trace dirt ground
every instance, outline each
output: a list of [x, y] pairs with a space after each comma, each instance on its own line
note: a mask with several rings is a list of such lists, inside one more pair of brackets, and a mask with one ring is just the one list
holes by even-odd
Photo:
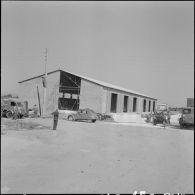
[[96, 123], [80, 122], [71, 122], [63, 120], [59, 120], [58, 127], [56, 131], [51, 130], [52, 124], [52, 119], [42, 119], [23, 119], [16, 122], [6, 119], [1, 119], [1, 193], [129, 193], [144, 191], [147, 193], [193, 193], [194, 169], [194, 131], [149, 126], [130, 124], [122, 124], [97, 121]]

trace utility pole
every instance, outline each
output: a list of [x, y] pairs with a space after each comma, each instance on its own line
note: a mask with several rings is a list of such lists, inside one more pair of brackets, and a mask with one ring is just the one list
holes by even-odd
[[43, 116], [45, 116], [46, 112], [45, 113], [46, 109], [45, 106], [46, 108], [46, 95], [47, 81], [47, 67], [46, 69], [47, 65], [47, 47], [45, 50], [45, 76], [44, 80], [45, 84], [44, 88], [44, 92], [43, 107]]

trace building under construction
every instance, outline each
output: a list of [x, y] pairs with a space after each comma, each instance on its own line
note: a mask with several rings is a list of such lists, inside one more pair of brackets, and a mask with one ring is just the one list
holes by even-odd
[[44, 74], [31, 78], [24, 80], [19, 82], [20, 86], [20, 97], [23, 99], [28, 101], [29, 108], [33, 107], [35, 104], [40, 107], [40, 110], [44, 109], [42, 107], [44, 98], [44, 86], [47, 90], [45, 113], [48, 114], [52, 112], [56, 109], [63, 110], [77, 110], [83, 108], [90, 108], [99, 113], [111, 113], [134, 112], [140, 113], [145, 112], [149, 112], [155, 109], [157, 99], [137, 92], [119, 87], [114, 85], [99, 81], [83, 76], [65, 71], [59, 69], [51, 72], [47, 73], [46, 83], [43, 84]]

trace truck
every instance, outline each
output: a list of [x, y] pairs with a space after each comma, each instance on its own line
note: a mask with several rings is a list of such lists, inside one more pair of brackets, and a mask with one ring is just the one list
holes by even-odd
[[162, 124], [165, 126], [166, 124], [170, 124], [170, 118], [168, 109], [167, 104], [158, 104], [156, 109], [155, 111], [148, 114], [146, 118], [147, 118], [146, 122], [151, 122], [153, 125]]
[[186, 108], [182, 108], [181, 118], [180, 116], [179, 120], [180, 128], [182, 128], [186, 126], [194, 126], [194, 107], [184, 107]]
[[1, 99], [1, 117], [11, 118], [15, 117], [20, 118], [29, 116], [28, 115], [28, 103], [27, 101], [23, 101], [17, 98], [8, 98], [4, 99]]

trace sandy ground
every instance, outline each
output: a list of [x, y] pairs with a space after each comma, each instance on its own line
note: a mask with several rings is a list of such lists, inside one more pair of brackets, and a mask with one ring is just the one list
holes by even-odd
[[42, 127], [33, 129], [33, 124], [31, 129], [10, 128], [6, 129], [5, 120], [2, 120], [1, 151], [1, 193], [132, 193], [135, 191], [144, 191], [147, 193], [193, 193], [194, 165], [194, 130], [184, 130], [147, 126], [141, 126], [134, 124], [121, 124], [97, 121], [96, 123], [78, 122], [71, 122], [60, 119], [57, 131], [53, 131], [49, 129], [52, 125], [52, 119], [26, 119], [22, 121], [25, 121], [44, 125]]

